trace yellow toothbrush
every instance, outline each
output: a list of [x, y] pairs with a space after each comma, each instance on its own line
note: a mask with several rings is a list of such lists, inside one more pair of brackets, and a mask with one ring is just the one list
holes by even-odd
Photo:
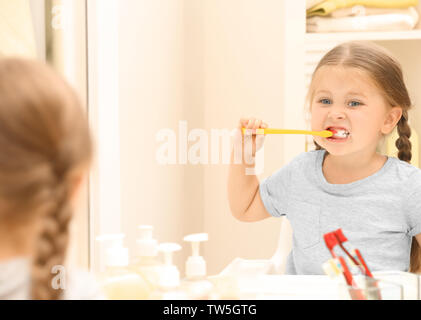
[[[281, 129], [274, 129], [269, 128], [265, 129], [256, 129], [256, 134], [301, 134], [314, 135], [322, 137], [329, 137], [333, 136], [333, 132], [328, 130], [318, 131], [299, 130]], [[242, 127], [243, 133], [245, 133], [247, 129]]]

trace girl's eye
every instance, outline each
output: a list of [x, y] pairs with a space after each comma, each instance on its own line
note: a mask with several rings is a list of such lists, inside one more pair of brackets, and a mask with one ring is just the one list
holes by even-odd
[[349, 103], [353, 105], [350, 106], [355, 106], [353, 107], [358, 106], [363, 104], [357, 101], [352, 101]]
[[320, 99], [319, 102], [323, 104], [331, 104], [331, 103], [330, 99]]

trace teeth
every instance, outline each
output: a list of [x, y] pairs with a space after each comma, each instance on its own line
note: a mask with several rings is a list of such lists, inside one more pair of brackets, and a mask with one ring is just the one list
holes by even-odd
[[350, 133], [348, 131], [341, 129], [333, 129], [337, 132], [333, 135], [333, 137], [344, 138], [348, 137]]

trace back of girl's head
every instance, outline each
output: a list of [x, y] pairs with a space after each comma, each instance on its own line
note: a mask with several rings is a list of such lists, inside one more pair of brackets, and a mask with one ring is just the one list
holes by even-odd
[[[380, 91], [390, 108], [399, 106], [402, 110], [402, 116], [397, 124], [397, 129], [399, 136], [395, 143], [398, 150], [398, 158], [409, 163], [412, 157], [410, 140], [411, 132], [408, 122], [408, 112], [412, 106], [411, 100], [407, 89], [405, 85], [401, 65], [386, 49], [371, 42], [359, 41], [351, 41], [337, 46], [328, 52], [321, 60], [314, 71], [307, 98], [307, 103], [312, 101], [317, 76], [317, 72], [320, 68], [330, 66], [348, 68], [362, 72]], [[417, 241], [413, 237], [411, 252], [410, 272], [421, 272], [421, 251]], [[313, 140], [317, 151], [323, 148]]]
[[[409, 163], [412, 157], [411, 150], [411, 143], [409, 139], [411, 134], [410, 128], [408, 124], [408, 112], [412, 106], [408, 91], [405, 85], [401, 65], [393, 56], [393, 55], [384, 48], [371, 42], [359, 41], [354, 41], [341, 44], [329, 51], [321, 60], [318, 64], [314, 72], [307, 97], [307, 101], [311, 101], [313, 97], [317, 72], [320, 68], [330, 66], [347, 68], [359, 71], [367, 77], [380, 91], [390, 108], [395, 107], [402, 107], [402, 116], [397, 125], [399, 137], [396, 142], [396, 146], [398, 150], [398, 158]], [[314, 140], [317, 150], [322, 149]]]
[[11, 237], [16, 234], [15, 242], [19, 243], [23, 230], [36, 226], [37, 241], [34, 245], [31, 294], [33, 299], [59, 299], [63, 291], [52, 288], [52, 266], [64, 264], [69, 234], [68, 228], [72, 213], [70, 201], [72, 191], [77, 179], [88, 168], [92, 152], [91, 138], [85, 115], [77, 96], [70, 86], [48, 66], [43, 63], [14, 58], [2, 58], [0, 64], [0, 224], [10, 230]]

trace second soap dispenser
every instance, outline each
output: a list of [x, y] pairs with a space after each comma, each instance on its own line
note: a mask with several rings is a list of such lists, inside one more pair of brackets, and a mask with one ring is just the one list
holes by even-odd
[[157, 249], [164, 254], [164, 263], [160, 270], [160, 273], [157, 290], [155, 290], [151, 296], [151, 299], [156, 300], [183, 300], [187, 298], [184, 292], [180, 290], [180, 274], [177, 266], [173, 265], [172, 258], [172, 254], [176, 251], [181, 250], [181, 246], [175, 243], [161, 243]]
[[203, 257], [199, 255], [200, 243], [208, 240], [208, 234], [204, 233], [199, 233], [197, 234], [192, 234], [184, 237], [184, 241], [191, 243], [192, 247], [192, 255], [188, 257], [185, 267], [186, 278], [182, 281], [181, 288], [188, 295], [188, 299], [199, 300], [207, 300], [211, 298], [211, 294], [213, 287], [212, 283], [206, 279], [206, 262]]
[[142, 225], [138, 226], [139, 237], [136, 241], [137, 252], [136, 256], [131, 264], [131, 269], [137, 273], [141, 276], [149, 283], [150, 287], [150, 292], [154, 291], [158, 288], [159, 280], [159, 276], [161, 272], [162, 265], [157, 258], [158, 256], [158, 241], [152, 237], [153, 231], [153, 227], [149, 225]]

